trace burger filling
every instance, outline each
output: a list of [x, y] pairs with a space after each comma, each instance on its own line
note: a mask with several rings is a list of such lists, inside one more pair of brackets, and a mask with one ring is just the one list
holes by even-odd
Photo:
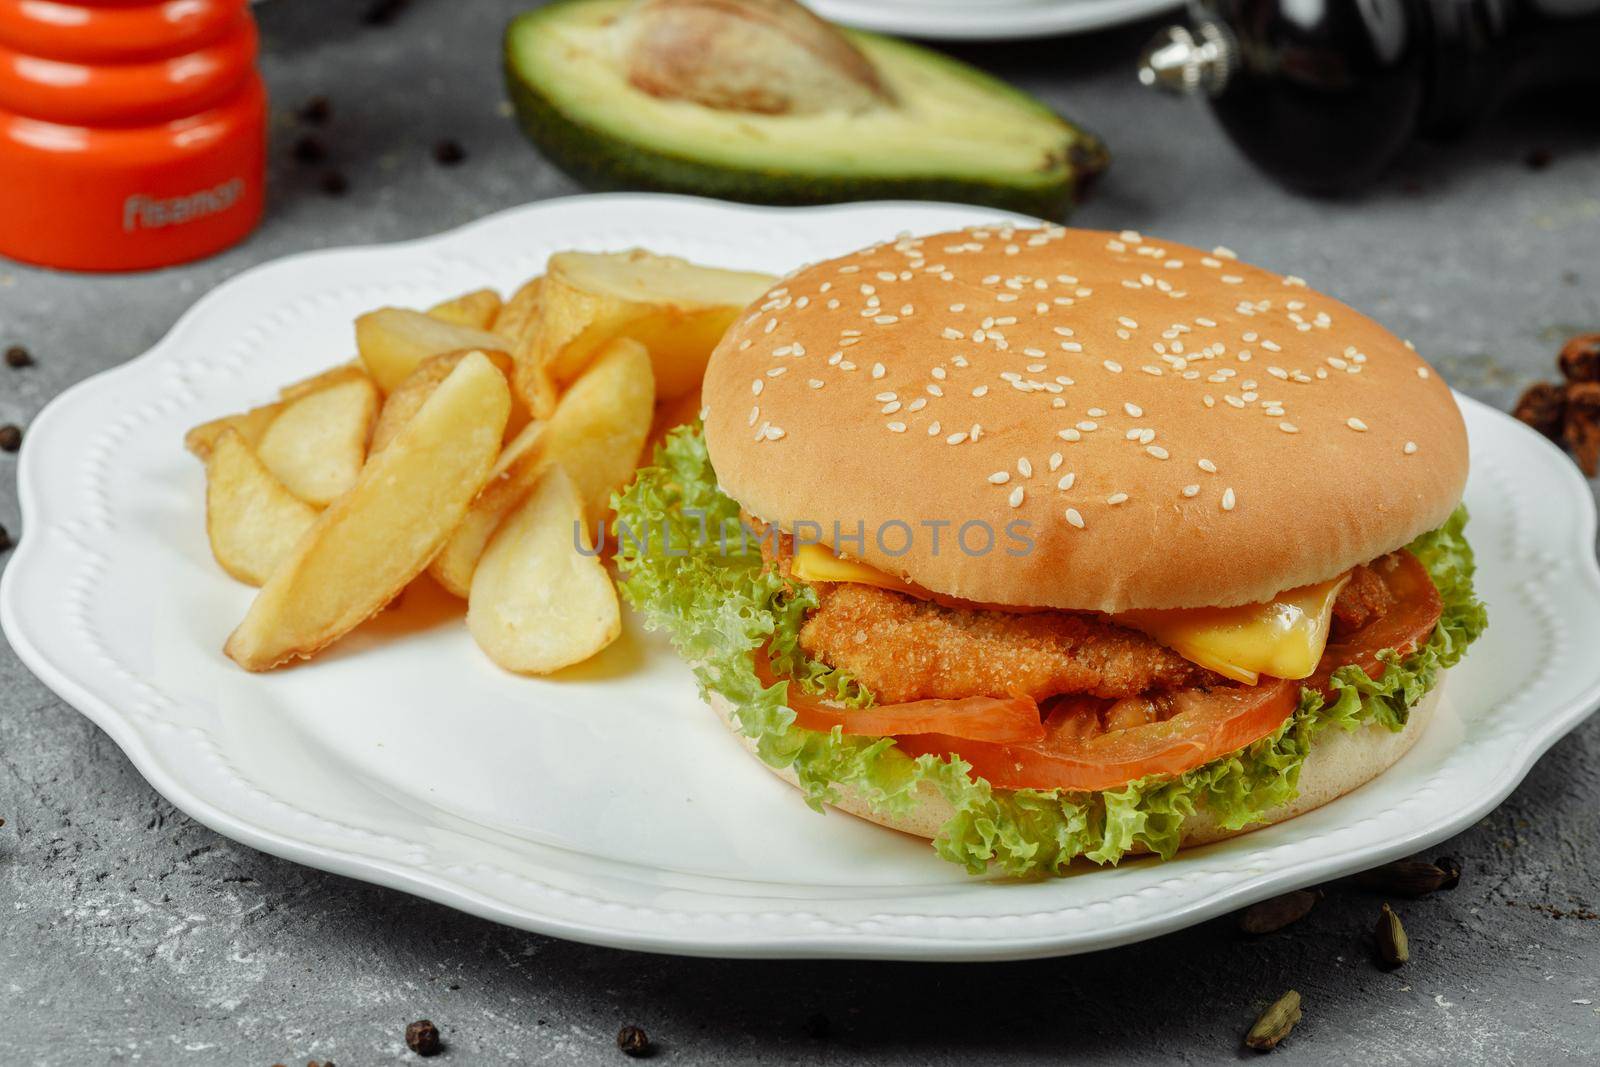
[[909, 809], [925, 785], [937, 789], [957, 812], [935, 843], [939, 853], [978, 872], [994, 865], [1012, 874], [1061, 870], [1077, 856], [1108, 863], [1137, 848], [1169, 855], [1178, 848], [1183, 820], [1203, 806], [1224, 829], [1241, 829], [1295, 796], [1299, 770], [1315, 736], [1329, 727], [1403, 729], [1410, 709], [1483, 629], [1485, 612], [1473, 593], [1471, 551], [1462, 535], [1465, 513], [1407, 547], [1296, 596], [1269, 616], [1292, 619], [1298, 629], [1277, 634], [1280, 646], [1252, 659], [1229, 634], [1247, 633], [1253, 646], [1270, 645], [1236, 608], [1217, 618], [1158, 612], [1111, 616], [1080, 612], [1011, 610], [941, 598], [889, 577], [839, 581], [809, 579], [787, 538], [728, 539], [705, 533], [742, 527], [738, 505], [720, 492], [698, 433], [677, 432], [618, 502], [619, 529], [662, 531], [678, 552], [618, 537], [625, 592], [652, 626], [667, 630], [706, 688], [729, 702], [762, 760], [794, 772], [810, 802], [819, 807], [847, 786], [887, 813]]

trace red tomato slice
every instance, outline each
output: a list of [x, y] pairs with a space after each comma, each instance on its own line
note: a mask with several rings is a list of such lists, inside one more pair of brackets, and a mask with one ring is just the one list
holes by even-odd
[[[974, 697], [955, 700], [933, 699], [879, 706], [858, 710], [835, 707], [807, 695], [791, 684], [784, 702], [796, 713], [796, 726], [824, 733], [839, 725], [847, 735], [890, 736], [936, 732], [965, 742], [1038, 742], [1047, 735], [1037, 702], [1027, 697], [1000, 698]], [[764, 647], [753, 654], [756, 677], [768, 687], [778, 681]]]
[[1403, 656], [1408, 655], [1429, 639], [1442, 614], [1442, 601], [1437, 589], [1420, 561], [1411, 552], [1402, 551], [1374, 565], [1396, 601], [1384, 616], [1336, 643], [1329, 642], [1315, 674], [1304, 683], [1326, 689], [1330, 675], [1341, 666], [1358, 665], [1371, 677], [1381, 679], [1385, 667], [1378, 658], [1378, 652], [1391, 649]]
[[1112, 789], [1151, 774], [1178, 775], [1270, 734], [1295, 710], [1300, 685], [1277, 679], [1264, 679], [1260, 685], [1184, 691], [1167, 697], [1176, 712], [1168, 719], [1144, 725], [1099, 732], [1098, 702], [1068, 702], [1049, 717], [1044, 740], [1030, 744], [987, 744], [938, 735], [899, 737], [897, 743], [910, 754], [957, 754], [972, 765], [972, 773], [997, 788], [1090, 791]]

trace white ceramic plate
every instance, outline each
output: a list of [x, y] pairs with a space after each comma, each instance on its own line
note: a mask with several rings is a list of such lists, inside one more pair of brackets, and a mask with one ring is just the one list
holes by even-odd
[[928, 39], [1009, 40], [1085, 32], [1130, 22], [1182, 6], [1183, 0], [805, 0], [809, 7], [829, 20], [864, 29]]
[[445, 235], [405, 244], [309, 253], [250, 270], [207, 294], [150, 353], [69, 390], [34, 421], [20, 463], [25, 535], [0, 584], [0, 622], [19, 655], [47, 684], [105, 729], [163, 796], [214, 830], [276, 855], [424, 896], [505, 923], [558, 936], [633, 948], [708, 955], [992, 959], [1087, 951], [1164, 933], [1266, 896], [1401, 856], [1465, 828], [1507, 795], [1541, 752], [1600, 702], [1600, 577], [1593, 557], [1594, 507], [1571, 462], [1530, 431], [1474, 402], [1463, 401], [1473, 440], [1472, 530], [1493, 625], [1451, 679], [1440, 717], [1409, 756], [1375, 782], [1299, 820], [1160, 862], [1140, 861], [1059, 880], [1018, 883], [970, 879], [920, 842], [838, 814], [820, 817], [753, 760], [697, 698], [689, 673], [662, 642], [636, 632], [560, 681], [520, 679], [498, 671], [476, 650], [453, 608], [414, 602], [388, 613], [311, 664], [268, 675], [245, 674], [219, 652], [253, 595], [213, 564], [203, 529], [201, 468], [179, 445], [187, 426], [273, 397], [277, 386], [350, 356], [352, 317], [379, 304], [419, 305], [487, 283], [510, 289], [558, 249], [644, 247], [731, 267], [781, 271], [906, 230], [928, 231], [995, 218], [993, 213], [946, 205], [868, 204], [801, 210], [756, 208], [674, 197], [626, 195], [558, 200], [509, 211]]

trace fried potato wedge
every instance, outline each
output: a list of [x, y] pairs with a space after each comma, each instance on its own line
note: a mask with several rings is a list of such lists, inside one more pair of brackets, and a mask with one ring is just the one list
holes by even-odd
[[631, 481], [653, 421], [655, 394], [650, 354], [636, 341], [621, 337], [610, 342], [592, 364], [565, 393], [549, 422], [544, 447], [549, 460], [562, 464], [582, 502], [585, 517], [592, 525], [609, 511], [611, 495]]
[[443, 321], [425, 313], [409, 309], [387, 307], [359, 316], [355, 325], [358, 351], [362, 362], [383, 394], [389, 394], [427, 358], [443, 353], [470, 349], [511, 352], [512, 343], [495, 333]]
[[582, 500], [561, 466], [550, 465], [526, 500], [507, 518], [491, 540], [472, 578], [467, 617], [468, 628], [481, 649], [499, 666], [518, 673], [548, 674], [586, 659], [612, 643], [622, 631], [617, 593], [603, 563], [596, 557], [584, 520]]
[[537, 325], [541, 307], [540, 296], [543, 280], [542, 276], [535, 276], [517, 289], [510, 299], [503, 304], [496, 316], [492, 329], [515, 345], [520, 343]]
[[[373, 432], [370, 453], [380, 452], [415, 414], [430, 395], [464, 357], [474, 350], [442, 353], [425, 360], [386, 397]], [[507, 426], [508, 437], [520, 431], [528, 422], [525, 408], [513, 398], [512, 414]], [[509, 379], [512, 371], [511, 357], [502, 351], [481, 352]]]
[[316, 523], [272, 575], [225, 646], [226, 654], [247, 670], [265, 671], [292, 659], [311, 656], [387, 605], [422, 571], [458, 523], [492, 471], [510, 408], [510, 394], [503, 376], [487, 358], [474, 354], [463, 359], [386, 449], [367, 464], [353, 488], [320, 515]]
[[318, 517], [318, 510], [297, 498], [267, 469], [237, 430], [228, 428], [217, 437], [206, 460], [206, 526], [213, 555], [224, 570], [238, 580], [254, 586], [263, 585]]
[[289, 401], [359, 378], [368, 378], [367, 373], [359, 360], [353, 360], [310, 377], [292, 383], [280, 389], [280, 399]]
[[502, 298], [496, 290], [489, 288], [482, 288], [436, 304], [427, 311], [429, 315], [444, 322], [489, 331], [502, 306]]
[[544, 467], [559, 461], [582, 501], [585, 518], [591, 525], [608, 513], [610, 495], [631, 480], [650, 424], [653, 394], [649, 356], [638, 343], [621, 338], [610, 347], [564, 396], [549, 422], [533, 422], [506, 447], [490, 480], [444, 548], [430, 566], [430, 573], [443, 588], [464, 597], [468, 596], [473, 573], [495, 530], [540, 479]]
[[711, 351], [740, 312], [773, 284], [772, 276], [704, 267], [679, 259], [636, 250], [619, 253], [564, 252], [551, 256], [539, 296], [540, 310], [537, 329], [518, 338], [516, 386], [537, 418], [551, 414], [561, 387], [575, 380], [607, 342], [622, 335], [644, 343], [654, 363], [657, 394], [668, 400], [697, 388]]
[[241, 413], [222, 417], [194, 427], [187, 432], [184, 439], [186, 449], [202, 461], [207, 461], [218, 440], [229, 431], [236, 432], [247, 446], [253, 448], [258, 445], [271, 424], [288, 405], [281, 402], [275, 402]]
[[263, 464], [294, 494], [311, 505], [326, 506], [353, 486], [366, 459], [367, 448], [378, 412], [379, 395], [370, 379], [363, 375], [303, 396], [289, 403], [269, 425], [255, 448]]
[[429, 566], [429, 573], [442, 588], [464, 599], [468, 597], [473, 573], [486, 546], [503, 520], [527, 495], [538, 480], [545, 462], [544, 439], [546, 424], [537, 421], [529, 423], [503, 450], [487, 483], [473, 501], [465, 516]]

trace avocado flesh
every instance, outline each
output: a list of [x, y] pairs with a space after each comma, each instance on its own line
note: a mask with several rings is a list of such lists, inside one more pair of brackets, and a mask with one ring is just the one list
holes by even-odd
[[853, 114], [773, 115], [718, 110], [648, 95], [628, 83], [615, 40], [615, 22], [630, 0], [560, 0], [512, 20], [506, 35], [506, 74], [511, 97], [524, 131], [557, 165], [591, 188], [663, 190], [766, 203], [797, 204], [885, 198], [932, 199], [976, 203], [1059, 219], [1108, 160], [1100, 142], [1030, 97], [958, 61], [893, 39], [844, 30], [875, 66], [898, 103]]

